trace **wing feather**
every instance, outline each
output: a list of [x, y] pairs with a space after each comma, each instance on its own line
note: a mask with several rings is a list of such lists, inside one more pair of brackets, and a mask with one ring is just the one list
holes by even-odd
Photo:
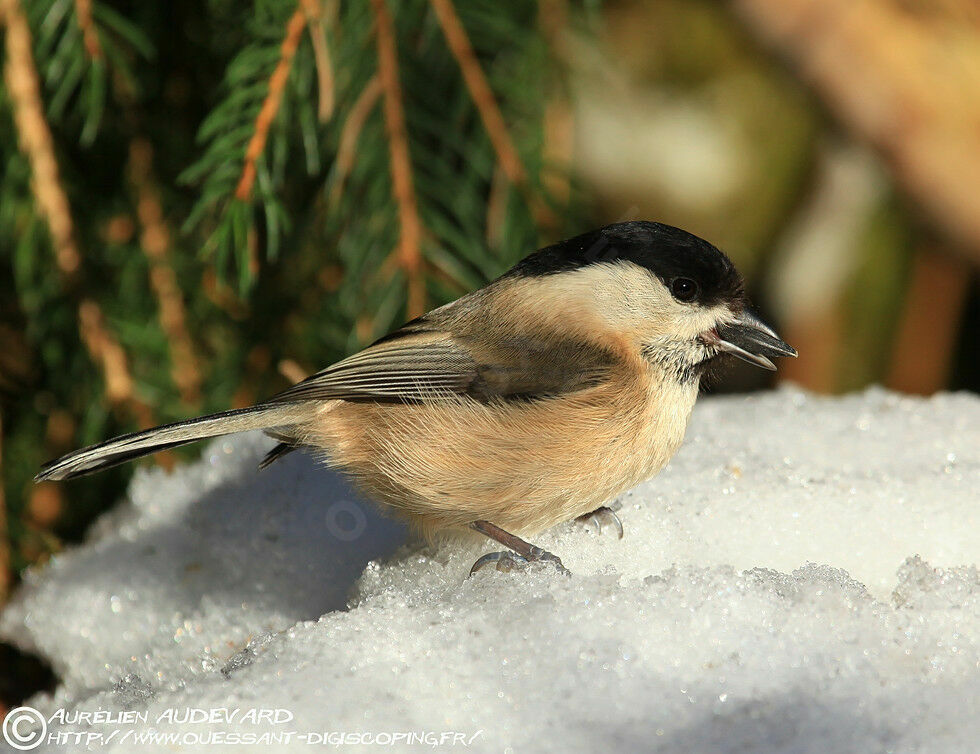
[[582, 389], [596, 383], [604, 376], [613, 360], [609, 353], [599, 348], [577, 343], [555, 343], [529, 337], [510, 335], [506, 342], [495, 341], [491, 334], [477, 338], [435, 329], [420, 329], [418, 322], [321, 371], [270, 399], [271, 403], [328, 399], [412, 402], [437, 400], [451, 396], [467, 396], [481, 400], [547, 397]]

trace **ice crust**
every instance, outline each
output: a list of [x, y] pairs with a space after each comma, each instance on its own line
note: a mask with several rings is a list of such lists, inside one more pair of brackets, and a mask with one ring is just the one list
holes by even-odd
[[[536, 543], [560, 555], [574, 577], [565, 579], [546, 566], [518, 575], [486, 570], [467, 581], [467, 569], [485, 548], [468, 541], [402, 546], [406, 532], [356, 496], [339, 476], [296, 453], [259, 474], [254, 467], [271, 442], [255, 434], [216, 441], [199, 461], [168, 475], [158, 469], [137, 473], [127, 500], [98, 523], [85, 544], [62, 554], [30, 576], [0, 619], [0, 636], [50, 660], [61, 681], [55, 694], [31, 700], [45, 715], [59, 709], [148, 712], [146, 728], [201, 733], [462, 731], [473, 751], [646, 751], [692, 753], [978, 752], [980, 743], [980, 398], [960, 393], [914, 400], [877, 389], [837, 399], [785, 390], [745, 397], [701, 398], [683, 447], [665, 472], [620, 498], [624, 540], [567, 523], [536, 538]], [[165, 710], [284, 708], [293, 716], [285, 725], [153, 723]], [[335, 749], [292, 741], [288, 744], [223, 747], [237, 752]], [[107, 732], [119, 724], [52, 725], [49, 730]], [[116, 741], [87, 746], [99, 751], [147, 750]], [[214, 746], [184, 741], [179, 751], [216, 751]], [[433, 748], [403, 743], [379, 747], [391, 751]], [[39, 750], [85, 750], [77, 743]]]

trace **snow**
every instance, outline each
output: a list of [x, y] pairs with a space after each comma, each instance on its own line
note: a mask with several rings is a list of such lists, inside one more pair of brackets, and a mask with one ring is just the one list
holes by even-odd
[[126, 502], [99, 522], [88, 540], [31, 575], [0, 619], [0, 636], [48, 659], [62, 681], [54, 694], [28, 700], [48, 719], [49, 750], [143, 751], [134, 736], [153, 731], [184, 735], [157, 750], [212, 751], [219, 736], [236, 751], [345, 750], [421, 750], [442, 742], [474, 751], [820, 752], [976, 752], [980, 733], [980, 453], [980, 398], [962, 393], [917, 400], [877, 390], [830, 399], [785, 389], [746, 397], [701, 398], [684, 446], [666, 470], [619, 500], [625, 539], [567, 523], [534, 539], [560, 556], [574, 575], [566, 579], [544, 565], [522, 574], [485, 570], [466, 580], [469, 565], [491, 547], [464, 540], [404, 547], [405, 529], [380, 516], [337, 476], [297, 453], [259, 474], [254, 467], [271, 442], [253, 434], [214, 442], [199, 461], [168, 475], [157, 469], [137, 473]]

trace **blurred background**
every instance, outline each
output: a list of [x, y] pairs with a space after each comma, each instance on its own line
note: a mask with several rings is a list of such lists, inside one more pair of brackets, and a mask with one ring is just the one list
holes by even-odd
[[[604, 2], [473, 0], [0, 0], [3, 70], [0, 92], [0, 474], [0, 606], [24, 570], [82, 537], [88, 525], [122, 495], [133, 465], [66, 484], [32, 485], [31, 477], [44, 460], [122, 432], [256, 401], [370, 342], [405, 320], [485, 283], [535, 248], [591, 227], [626, 219], [653, 219], [684, 227], [726, 250], [747, 277], [754, 304], [801, 353], [775, 375], [737, 368], [713, 392], [760, 389], [784, 379], [825, 394], [878, 385], [912, 393], [979, 388], [980, 264], [980, 7], [972, 0], [631, 0]], [[25, 666], [10, 678], [40, 678], [30, 659], [0, 647], [0, 665]], [[165, 452], [149, 462], [170, 467], [181, 455]], [[23, 689], [0, 688], [0, 700], [21, 698]]]

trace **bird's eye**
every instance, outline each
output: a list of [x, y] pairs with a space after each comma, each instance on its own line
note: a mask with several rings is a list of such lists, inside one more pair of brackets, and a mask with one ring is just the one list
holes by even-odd
[[670, 288], [672, 295], [678, 300], [684, 302], [692, 301], [697, 295], [699, 291], [699, 286], [695, 281], [689, 278], [681, 277], [671, 280]]

